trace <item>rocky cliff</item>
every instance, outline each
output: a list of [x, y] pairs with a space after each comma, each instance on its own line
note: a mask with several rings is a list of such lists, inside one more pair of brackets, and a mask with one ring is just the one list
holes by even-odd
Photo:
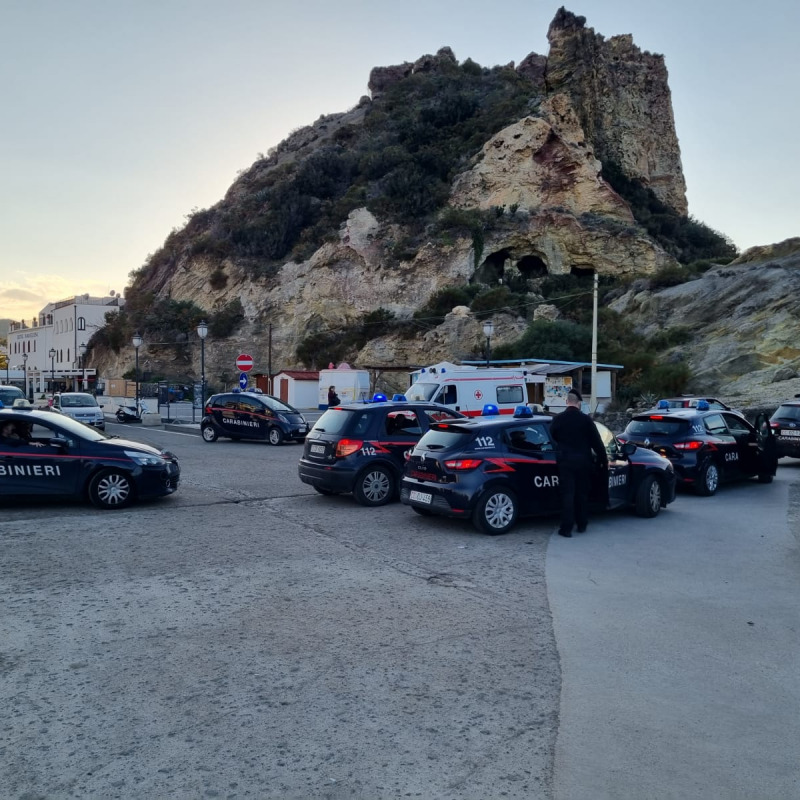
[[[327, 116], [291, 136], [239, 177], [219, 204], [198, 214], [140, 269], [127, 293], [131, 325], [146, 326], [146, 308], [162, 300], [193, 304], [209, 317], [241, 302], [242, 318], [233, 331], [206, 342], [206, 365], [211, 377], [230, 371], [233, 355], [242, 349], [256, 356], [257, 370], [266, 371], [268, 346], [273, 370], [312, 365], [299, 359], [298, 348], [309, 335], [348, 330], [378, 307], [407, 320], [443, 288], [481, 284], [490, 289], [512, 276], [532, 284], [543, 276], [597, 271], [609, 275], [648, 274], [675, 262], [635, 219], [630, 207], [602, 176], [608, 164], [652, 191], [678, 215], [686, 212], [685, 188], [663, 57], [640, 52], [628, 35], [607, 40], [585, 26], [585, 20], [561, 8], [549, 28], [550, 54], [531, 54], [519, 64], [487, 70], [469, 61], [459, 64], [449, 47], [402, 65], [374, 68], [369, 79], [370, 94], [348, 112]], [[465, 357], [480, 352], [483, 339], [478, 319], [461, 309], [436, 329], [409, 336], [379, 335], [345, 355], [356, 364], [402, 365]], [[473, 149], [436, 173], [435, 137], [479, 117], [484, 99], [468, 93], [481, 81], [493, 81], [491, 92], [501, 97], [498, 108], [521, 110], [501, 125], [477, 127], [466, 143]], [[151, 351], [151, 370], [165, 374], [197, 373], [197, 351]], [[131, 353], [97, 346], [92, 353], [93, 363], [107, 375], [130, 369]], [[413, 87], [421, 105], [416, 118], [405, 121], [390, 134], [382, 123], [396, 113], [406, 87]], [[507, 313], [495, 327], [496, 344], [517, 338], [530, 320]], [[442, 220], [461, 211], [482, 222], [445, 229]], [[402, 205], [418, 193], [424, 213]], [[322, 220], [335, 226], [326, 232]]]

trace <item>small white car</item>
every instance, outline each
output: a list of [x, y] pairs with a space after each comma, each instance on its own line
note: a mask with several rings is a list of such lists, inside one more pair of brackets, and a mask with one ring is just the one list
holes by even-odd
[[102, 407], [97, 402], [93, 395], [89, 393], [70, 392], [54, 394], [51, 410], [60, 413], [73, 419], [101, 430], [105, 430], [105, 421]]

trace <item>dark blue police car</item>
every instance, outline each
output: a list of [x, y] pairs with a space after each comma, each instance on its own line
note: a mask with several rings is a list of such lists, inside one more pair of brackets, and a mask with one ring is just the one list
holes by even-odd
[[[513, 416], [496, 415], [494, 406], [484, 410], [483, 417], [434, 423], [410, 454], [401, 485], [401, 501], [423, 515], [439, 515], [470, 519], [479, 530], [489, 534], [505, 533], [514, 525], [518, 517], [557, 514], [560, 510], [557, 446], [550, 434], [551, 416], [535, 415], [525, 406], [520, 406]], [[675, 476], [669, 461], [646, 449], [621, 444], [606, 426], [596, 423], [608, 455], [609, 470], [606, 474], [599, 465], [594, 474], [590, 502], [596, 509], [633, 507], [640, 516], [653, 517], [675, 497]]]
[[60, 496], [82, 499], [88, 498], [97, 507], [103, 509], [122, 509], [136, 498], [152, 498], [173, 494], [179, 486], [180, 470], [177, 458], [171, 453], [146, 444], [111, 437], [100, 431], [61, 415], [16, 406], [0, 409], [0, 502], [5, 498], [25, 496]]
[[767, 416], [761, 414], [754, 427], [740, 414], [731, 410], [712, 409], [704, 399], [693, 408], [672, 409], [662, 401], [659, 408], [634, 416], [619, 437], [621, 441], [632, 442], [651, 449], [669, 459], [675, 470], [679, 485], [692, 488], [700, 495], [709, 496], [714, 494], [721, 483], [756, 476], [761, 483], [771, 483], [777, 469], [777, 454], [774, 438]]
[[408, 454], [435, 421], [465, 419], [463, 415], [444, 406], [428, 402], [407, 402], [404, 396], [396, 395], [391, 401], [380, 392], [368, 403], [355, 403], [327, 409], [307, 435], [303, 454], [298, 469], [300, 479], [321, 494], [330, 495], [352, 492], [357, 502], [366, 506], [379, 506], [396, 499], [398, 485]]
[[794, 399], [782, 403], [770, 419], [770, 425], [776, 438], [777, 452], [779, 457], [789, 457], [800, 458], [800, 393]]

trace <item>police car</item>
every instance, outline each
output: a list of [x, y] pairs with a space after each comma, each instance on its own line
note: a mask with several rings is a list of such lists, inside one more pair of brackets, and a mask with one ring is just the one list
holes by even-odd
[[230, 392], [213, 395], [206, 400], [204, 417], [201, 422], [201, 434], [204, 442], [213, 443], [221, 436], [236, 440], [245, 439], [266, 440], [272, 445], [280, 445], [287, 441], [301, 441], [305, 439], [309, 426], [302, 414], [289, 404], [275, 397], [260, 392], [235, 390]]
[[[553, 416], [536, 415], [526, 406], [519, 406], [513, 416], [497, 415], [495, 407], [489, 406], [481, 417], [435, 423], [410, 454], [401, 484], [401, 501], [423, 515], [439, 515], [468, 519], [481, 531], [490, 534], [500, 534], [509, 531], [519, 517], [558, 514], [560, 509], [557, 445], [549, 434]], [[654, 517], [675, 498], [675, 476], [669, 461], [649, 450], [621, 444], [606, 426], [595, 422], [606, 448], [609, 464], [608, 474], [598, 465], [593, 477], [590, 501], [595, 509], [631, 507], [642, 517]]]
[[657, 407], [662, 408], [678, 409], [683, 408], [696, 408], [701, 401], [707, 403], [708, 409], [733, 411], [733, 409], [722, 401], [712, 397], [691, 395], [681, 395], [680, 397], [666, 398], [660, 400]]
[[178, 489], [180, 470], [177, 458], [171, 453], [146, 444], [115, 438], [64, 416], [32, 409], [25, 400], [16, 401], [14, 408], [0, 408], [0, 487], [0, 503], [4, 497], [31, 496], [63, 496], [73, 498], [87, 498], [97, 507], [103, 509], [121, 509], [137, 498], [153, 498], [172, 494]]
[[778, 456], [800, 458], [800, 394], [793, 400], [782, 403], [770, 419], [770, 425], [776, 438], [776, 447]]
[[427, 402], [408, 402], [403, 395], [395, 395], [391, 401], [380, 392], [368, 403], [358, 403], [339, 406], [326, 410], [308, 434], [298, 469], [300, 479], [321, 494], [330, 495], [352, 492], [357, 502], [366, 506], [380, 506], [396, 498], [398, 485], [407, 455], [435, 421], [466, 419], [463, 415], [438, 404]]
[[720, 483], [756, 476], [761, 483], [771, 482], [778, 468], [775, 441], [766, 415], [760, 415], [755, 427], [736, 411], [711, 409], [707, 401], [701, 399], [694, 408], [672, 409], [662, 402], [657, 409], [634, 416], [619, 438], [652, 449], [669, 459], [675, 470], [679, 485], [693, 488], [699, 495], [710, 496], [716, 492]]

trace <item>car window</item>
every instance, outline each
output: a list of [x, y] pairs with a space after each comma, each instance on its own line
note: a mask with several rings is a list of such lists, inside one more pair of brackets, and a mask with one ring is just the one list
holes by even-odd
[[434, 451], [448, 451], [456, 449], [464, 449], [472, 438], [473, 432], [460, 426], [443, 423], [435, 426], [425, 433], [417, 444], [418, 448]]
[[524, 402], [523, 395], [523, 390], [521, 385], [512, 385], [508, 386], [498, 386], [496, 389], [496, 402], [499, 404], [505, 404], [514, 403], [521, 404]]
[[703, 421], [705, 429], [709, 434], [718, 435], [724, 435], [729, 432], [722, 415], [717, 414], [706, 416]]
[[364, 435], [369, 427], [370, 415], [367, 411], [358, 411], [337, 408], [326, 410], [313, 426], [313, 430], [331, 434], [339, 434], [346, 433], [353, 436]]
[[427, 401], [431, 399], [439, 387], [438, 383], [415, 382], [406, 390], [405, 395], [408, 401]]
[[271, 396], [264, 395], [260, 399], [267, 407], [273, 411], [280, 412], [299, 413], [294, 407]]
[[264, 407], [257, 401], [244, 398], [239, 401], [240, 410], [244, 412], [256, 414], [264, 414]]
[[443, 409], [425, 409], [421, 412], [427, 419], [428, 423], [443, 421], [451, 419], [456, 419], [460, 418], [458, 415]]
[[781, 405], [776, 411], [771, 418], [771, 421], [776, 421], [780, 419], [787, 420], [800, 420], [800, 405]]
[[734, 414], [722, 414], [724, 419], [730, 432], [734, 434], [748, 434], [753, 432], [752, 430], [745, 420]]
[[403, 409], [404, 410], [390, 411], [385, 418], [385, 431], [388, 436], [399, 435], [405, 436], [412, 435], [421, 435], [422, 431], [420, 426], [420, 422], [415, 411]]
[[15, 387], [0, 387], [0, 400], [6, 407], [11, 407], [15, 399], [24, 398], [23, 392], [19, 389]]
[[445, 385], [433, 401], [447, 405], [451, 405], [457, 403], [457, 390], [456, 386], [452, 384]]
[[525, 426], [512, 428], [508, 433], [508, 438], [510, 446], [514, 449], [523, 452], [548, 452], [554, 449], [547, 432], [542, 424], [533, 423]]
[[625, 429], [626, 436], [674, 436], [683, 435], [688, 432], [690, 425], [687, 420], [661, 415], [654, 415], [632, 420]]

